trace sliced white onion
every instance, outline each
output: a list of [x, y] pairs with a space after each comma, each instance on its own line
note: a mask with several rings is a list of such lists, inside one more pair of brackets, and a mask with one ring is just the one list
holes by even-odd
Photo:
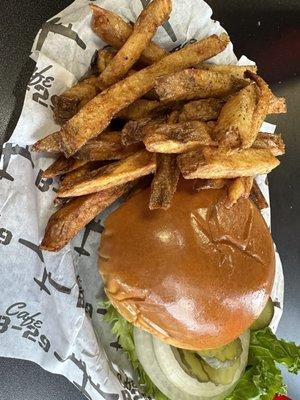
[[223, 400], [233, 389], [244, 370], [246, 366], [247, 362], [249, 343], [249, 331], [241, 336], [243, 351], [240, 357], [240, 366], [235, 375], [233, 381], [230, 385], [216, 385], [210, 382], [206, 383], [202, 383], [197, 380], [186, 373], [175, 356], [172, 349], [169, 345], [163, 343], [148, 333], [134, 327], [134, 339], [138, 358], [148, 376], [161, 392], [165, 394], [170, 400]]

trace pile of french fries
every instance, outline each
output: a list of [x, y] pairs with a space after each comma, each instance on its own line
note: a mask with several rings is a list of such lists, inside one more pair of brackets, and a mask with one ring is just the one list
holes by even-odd
[[90, 5], [93, 13], [92, 30], [109, 45], [98, 51], [97, 72], [54, 98], [54, 120], [62, 126], [60, 131], [51, 134], [35, 143], [32, 149], [41, 152], [58, 153], [58, 158], [43, 174], [44, 178], [60, 177], [57, 202], [60, 207], [51, 217], [47, 225], [41, 248], [51, 251], [58, 251], [68, 243], [84, 226], [118, 198], [127, 193], [147, 176], [153, 176], [151, 184], [150, 209], [169, 209], [179, 178], [193, 179], [195, 191], [227, 186], [226, 206], [230, 207], [242, 197], [251, 197], [261, 209], [267, 205], [254, 179], [255, 175], [268, 173], [279, 164], [277, 156], [284, 154], [285, 147], [280, 135], [260, 132], [261, 125], [268, 114], [286, 112], [285, 100], [274, 95], [262, 78], [258, 76], [256, 66], [215, 65], [204, 62], [225, 49], [230, 40], [227, 34], [213, 35], [170, 53], [151, 41], [158, 27], [169, 18], [172, 6], [171, 0], [153, 0], [142, 12], [133, 26], [119, 16], [95, 5]]

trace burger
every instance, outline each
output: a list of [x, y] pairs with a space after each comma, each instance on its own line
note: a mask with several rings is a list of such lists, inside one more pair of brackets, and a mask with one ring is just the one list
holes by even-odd
[[270, 297], [275, 277], [275, 258], [274, 245], [268, 228], [259, 210], [250, 199], [241, 199], [229, 209], [225, 205], [226, 189], [209, 189], [195, 193], [190, 182], [186, 181], [180, 184], [169, 209], [150, 211], [148, 207], [149, 189], [144, 189], [133, 195], [106, 219], [99, 252], [99, 270], [104, 282], [107, 297], [105, 321], [112, 324], [113, 332], [128, 355], [139, 378], [139, 385], [145, 394], [154, 398], [175, 400], [270, 399], [277, 393], [287, 393], [277, 363], [285, 364], [291, 372], [298, 372], [300, 365], [300, 350], [295, 344], [278, 340], [269, 327], [275, 307]]

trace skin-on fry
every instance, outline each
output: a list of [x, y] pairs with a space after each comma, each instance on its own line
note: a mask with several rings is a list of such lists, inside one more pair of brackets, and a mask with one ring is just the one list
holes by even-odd
[[205, 59], [208, 59], [224, 50], [230, 40], [227, 34], [221, 34], [220, 36], [214, 35], [185, 47], [182, 49], [167, 56], [157, 63], [144, 69], [124, 79], [98, 95], [87, 104], [70, 120], [65, 124], [61, 131], [60, 139], [61, 148], [67, 158], [71, 156], [91, 138], [97, 136], [107, 127], [111, 120], [119, 111], [133, 102], [154, 87], [155, 81], [158, 76], [171, 73], [197, 64]]
[[184, 105], [181, 112], [179, 116], [179, 121], [186, 121], [197, 120], [206, 122], [207, 121], [215, 120], [217, 119], [222, 108], [224, 104], [224, 100], [215, 98], [210, 98], [208, 99], [203, 99], [190, 102]]
[[176, 155], [164, 154], [156, 154], [156, 170], [151, 186], [151, 192], [149, 206], [150, 210], [157, 209], [162, 209], [166, 210], [170, 207], [173, 196], [176, 190], [179, 178], [180, 172], [178, 168], [176, 159]]
[[63, 189], [63, 188], [68, 187], [80, 181], [92, 171], [97, 170], [95, 169], [100, 170], [99, 169], [108, 164], [105, 162], [94, 161], [92, 162], [88, 162], [82, 166], [75, 170], [69, 172], [62, 176], [59, 183], [59, 187]]
[[98, 72], [101, 73], [105, 70], [109, 63], [111, 62], [115, 55], [115, 51], [112, 50], [114, 49], [104, 48], [100, 50], [98, 50], [97, 63]]
[[68, 187], [64, 186], [64, 188], [60, 187], [58, 193], [58, 197], [67, 197], [80, 196], [100, 191], [132, 181], [140, 177], [148, 175], [155, 171], [155, 156], [143, 150], [127, 158], [108, 165], [108, 166], [92, 172], [80, 181]]
[[152, 126], [165, 121], [165, 116], [159, 116], [157, 117], [152, 119], [148, 117], [149, 118], [143, 118], [139, 120], [135, 121], [130, 121], [126, 123], [122, 130], [121, 135], [122, 145], [127, 146], [143, 141], [143, 140], [145, 133], [143, 129], [146, 125], [148, 126]]
[[142, 149], [141, 144], [137, 144], [129, 146], [124, 146], [121, 141], [121, 136], [120, 132], [110, 132], [104, 133], [97, 138], [92, 139], [83, 146], [75, 155], [78, 160], [93, 161], [115, 160], [119, 160], [127, 157], [135, 153], [137, 151]]
[[178, 156], [178, 164], [182, 174], [187, 179], [192, 179], [199, 178], [204, 179], [235, 178], [245, 176], [253, 176], [261, 174], [268, 173], [281, 163], [272, 154], [268, 149], [247, 149], [237, 152], [224, 152], [219, 149], [209, 148], [202, 148], [204, 149], [189, 152]]
[[159, 26], [168, 19], [172, 8], [172, 4], [171, 0], [152, 0], [152, 2], [142, 11], [135, 24], [132, 33], [125, 43], [112, 60], [100, 76], [98, 84], [102, 90], [112, 85], [122, 79], [130, 69], [139, 59], [143, 51], [150, 42], [156, 31]]
[[168, 101], [189, 100], [213, 97], [225, 97], [235, 92], [249, 84], [249, 82], [244, 79], [239, 79], [223, 73], [201, 69], [187, 69], [168, 76], [164, 76], [157, 78], [156, 82], [155, 89], [161, 101]]
[[286, 113], [287, 111], [286, 101], [285, 98], [281, 97], [277, 97], [274, 95], [273, 95], [269, 103], [268, 114], [273, 114]]
[[250, 194], [253, 183], [253, 177], [240, 177], [233, 179], [230, 183], [227, 190], [227, 197], [225, 201], [225, 206], [226, 208], [230, 208], [241, 198], [248, 198]]
[[37, 152], [42, 152], [59, 153], [60, 151], [60, 147], [59, 142], [60, 144], [59, 136], [60, 138], [60, 132], [54, 132], [39, 140], [33, 145], [31, 146], [31, 150]]
[[162, 107], [161, 103], [158, 101], [142, 99], [138, 99], [133, 103], [119, 112], [116, 116], [117, 118], [134, 121], [140, 120], [140, 119], [148, 117], [151, 112], [158, 109], [158, 108]]
[[267, 208], [268, 208], [268, 204], [258, 185], [256, 181], [254, 179], [250, 195], [250, 198], [256, 205], [260, 210]]
[[198, 121], [191, 121], [187, 122], [184, 122], [172, 124], [160, 124], [153, 126], [146, 125], [143, 129], [144, 133], [144, 143], [147, 150], [151, 152], [172, 154], [173, 153], [183, 153], [200, 147], [201, 146], [212, 146], [217, 144], [210, 138], [210, 130], [205, 123]]
[[276, 134], [262, 133], [263, 132], [259, 133], [255, 141], [252, 146], [252, 148], [269, 149], [271, 153], [275, 156], [279, 156], [284, 154], [285, 152], [285, 145], [280, 134]]
[[[93, 12], [92, 29], [102, 40], [114, 48], [119, 49], [123, 46], [132, 33], [133, 29], [131, 25], [127, 23], [118, 15], [95, 5], [90, 5], [92, 12]], [[150, 42], [141, 55], [140, 60], [146, 65], [150, 65], [157, 62], [167, 55], [169, 53], [154, 42]]]
[[230, 181], [229, 179], [225, 179], [219, 178], [221, 179], [195, 179], [194, 183], [193, 184], [193, 189], [198, 192], [201, 190], [210, 189], [220, 189], [227, 185]]
[[63, 156], [61, 156], [55, 161], [43, 172], [42, 177], [46, 179], [55, 177], [77, 169], [81, 167], [83, 165], [87, 163], [87, 161], [85, 160], [76, 160], [75, 158], [71, 157], [67, 159]]
[[92, 76], [81, 81], [72, 87], [63, 92], [62, 94], [53, 96], [53, 103], [54, 107], [53, 112], [55, 122], [61, 125], [65, 123], [76, 114], [79, 110], [99, 93], [99, 89], [97, 83], [99, 78]]
[[234, 65], [226, 65], [206, 64], [204, 63], [199, 66], [199, 69], [204, 69], [212, 71], [217, 72], [223, 73], [231, 76], [237, 79], [243, 79], [244, 77], [244, 73], [248, 70], [254, 73], [258, 72], [257, 71], [257, 66], [255, 65], [248, 65], [244, 66]]
[[40, 246], [41, 249], [51, 251], [58, 251], [64, 247], [82, 228], [112, 203], [129, 190], [130, 185], [126, 184], [113, 187], [100, 192], [72, 199], [51, 216], [47, 224], [44, 237]]
[[252, 128], [253, 124], [253, 115], [256, 108], [257, 100], [257, 88], [255, 84], [250, 84], [233, 96], [226, 102], [221, 111], [216, 125], [214, 129], [213, 136], [216, 140], [218, 140], [221, 147], [229, 148], [250, 147], [256, 138], [258, 132], [253, 132]]
[[172, 111], [171, 111], [167, 118], [167, 123], [169, 124], [173, 124], [177, 123], [181, 112], [181, 111], [176, 109]]

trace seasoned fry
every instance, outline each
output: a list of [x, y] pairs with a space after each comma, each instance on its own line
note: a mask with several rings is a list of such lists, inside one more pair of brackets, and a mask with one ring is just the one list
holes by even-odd
[[279, 156], [284, 154], [285, 152], [285, 145], [280, 134], [276, 134], [262, 133], [263, 132], [259, 133], [255, 141], [252, 146], [252, 148], [269, 149], [274, 156]]
[[60, 151], [60, 147], [59, 142], [60, 132], [54, 132], [39, 140], [33, 145], [31, 146], [31, 150], [37, 152], [42, 152], [59, 153]]
[[121, 141], [121, 136], [120, 132], [109, 132], [99, 136], [99, 138], [92, 139], [83, 146], [74, 156], [79, 160], [94, 161], [115, 160], [119, 160], [127, 157], [133, 154], [137, 151], [142, 149], [144, 147], [140, 144], [137, 144], [128, 146], [124, 146]]
[[131, 181], [143, 176], [149, 175], [155, 171], [155, 156], [143, 150], [127, 158], [120, 161], [118, 161], [98, 170], [93, 171], [82, 179], [81, 181], [69, 186], [70, 187], [59, 188], [58, 195], [60, 197], [66, 197], [79, 196], [100, 191], [106, 189]]
[[95, 162], [88, 162], [82, 166], [75, 170], [69, 172], [62, 176], [60, 181], [59, 183], [59, 187], [63, 189], [68, 187], [80, 181], [92, 171], [97, 170], [106, 165], [108, 164], [105, 162], [93, 161]]
[[274, 95], [273, 95], [269, 103], [268, 114], [274, 114], [285, 113], [287, 112], [287, 108], [285, 98], [281, 97], [279, 98]]
[[113, 187], [102, 191], [73, 199], [64, 205], [50, 217], [45, 230], [45, 234], [40, 247], [41, 249], [51, 251], [58, 251], [64, 247], [81, 229], [107, 207], [130, 189], [130, 184], [124, 184], [122, 185]]
[[97, 62], [97, 66], [99, 73], [102, 73], [106, 68], [110, 62], [111, 62], [115, 55], [115, 51], [112, 50], [114, 49], [104, 48], [98, 51]]
[[[131, 25], [127, 23], [118, 15], [95, 5], [90, 5], [93, 13], [92, 29], [102, 40], [116, 49], [120, 49], [125, 43], [132, 33], [133, 29]], [[167, 55], [169, 53], [154, 42], [150, 42], [143, 52], [140, 59], [146, 65], [150, 65], [157, 62]]]
[[250, 195], [250, 198], [256, 205], [260, 210], [267, 208], [268, 208], [268, 204], [258, 185], [256, 181], [254, 180]]
[[250, 83], [244, 79], [238, 79], [224, 73], [201, 69], [187, 69], [167, 76], [157, 77], [156, 82], [155, 89], [161, 101], [168, 101], [189, 100], [213, 97], [224, 97], [239, 90]]
[[205, 122], [217, 119], [222, 108], [225, 102], [221, 99], [213, 98], [203, 99], [190, 102], [184, 105], [181, 112], [179, 116], [179, 121], [186, 121], [197, 120]]
[[159, 76], [173, 72], [192, 66], [221, 52], [227, 45], [229, 41], [229, 37], [225, 34], [221, 34], [220, 36], [214, 35], [186, 47], [167, 56], [157, 63], [142, 70], [124, 79], [98, 95], [87, 104], [70, 120], [65, 124], [61, 131], [60, 139], [61, 148], [67, 158], [71, 156], [91, 138], [97, 136], [107, 127], [111, 120], [119, 111], [133, 102], [154, 87], [155, 79]]
[[172, 8], [172, 4], [171, 0], [152, 0], [152, 2], [142, 11], [135, 24], [132, 33], [107, 67], [99, 77], [99, 87], [103, 90], [122, 79], [130, 69], [139, 59], [143, 51], [147, 46], [149, 44], [157, 29], [162, 23], [166, 21], [170, 14]]
[[194, 190], [198, 192], [201, 190], [210, 189], [220, 189], [227, 185], [231, 181], [228, 179], [224, 179], [221, 178], [217, 179], [195, 179], [193, 186]]
[[257, 132], [254, 132], [252, 128], [253, 124], [253, 115], [256, 108], [257, 100], [257, 90], [256, 85], [251, 84], [241, 90], [235, 95], [231, 97], [221, 110], [217, 123], [214, 129], [213, 136], [215, 139], [219, 141], [220, 146], [228, 148], [236, 148], [240, 147], [245, 148], [251, 146], [257, 136]]
[[237, 152], [224, 152], [219, 149], [209, 148], [203, 148], [202, 150], [192, 151], [178, 156], [178, 162], [181, 172], [186, 179], [192, 179], [199, 178], [204, 179], [235, 178], [245, 176], [253, 176], [270, 172], [273, 169], [281, 163], [272, 154], [268, 149], [247, 149]]
[[123, 128], [121, 134], [122, 145], [127, 146], [143, 141], [143, 140], [145, 133], [143, 129], [146, 125], [152, 126], [165, 121], [165, 116], [159, 116], [157, 117], [152, 119], [148, 117], [149, 118], [143, 118], [139, 120], [135, 121], [129, 121]]
[[225, 202], [225, 206], [226, 208], [230, 208], [241, 198], [248, 198], [253, 184], [253, 177], [239, 177], [234, 179], [230, 182], [230, 183], [227, 190], [227, 197]]
[[177, 109], [174, 110], [169, 114], [167, 118], [167, 122], [168, 124], [172, 124], [177, 123], [181, 112], [181, 110]]
[[99, 93], [98, 82], [97, 77], [93, 76], [80, 81], [72, 87], [63, 92], [62, 94], [53, 96], [52, 100], [54, 106], [53, 113], [55, 122], [61, 125], [65, 123], [76, 114], [79, 110]]
[[244, 77], [244, 73], [248, 70], [254, 73], [258, 72], [257, 71], [257, 66], [255, 65], [248, 65], [244, 66], [234, 65], [226, 65], [206, 64], [204, 63], [199, 66], [199, 69], [205, 69], [210, 71], [223, 73], [231, 76], [235, 78], [236, 79], [243, 79]]
[[203, 146], [216, 145], [217, 143], [212, 140], [210, 136], [210, 130], [205, 123], [198, 121], [191, 121], [189, 122], [184, 122], [172, 124], [160, 124], [153, 126], [146, 125], [143, 129], [144, 133], [144, 143], [147, 150], [151, 152], [164, 153], [170, 154], [175, 153], [183, 153]]
[[158, 101], [149, 100], [143, 99], [138, 99], [133, 103], [119, 112], [116, 116], [118, 118], [134, 121], [140, 120], [140, 119], [148, 117], [151, 113], [151, 112], [160, 108], [162, 108], [162, 104]]
[[176, 155], [164, 154], [156, 154], [156, 170], [151, 186], [151, 192], [149, 206], [150, 210], [158, 209], [162, 209], [166, 210], [170, 207], [173, 196], [176, 190], [179, 178], [180, 172], [178, 168], [176, 159]]
[[83, 165], [87, 163], [87, 161], [85, 160], [76, 160], [75, 158], [71, 157], [67, 159], [63, 156], [60, 156], [57, 160], [52, 163], [42, 174], [42, 177], [46, 179], [55, 177], [77, 169]]

